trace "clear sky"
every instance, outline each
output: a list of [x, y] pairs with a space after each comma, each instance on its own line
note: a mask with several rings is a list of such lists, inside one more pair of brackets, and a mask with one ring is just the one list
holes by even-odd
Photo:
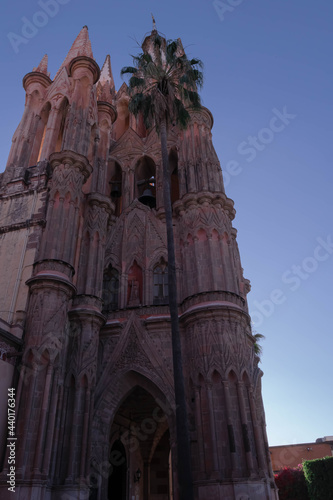
[[151, 11], [155, 16], [158, 30], [170, 38], [181, 37], [187, 53], [203, 60], [205, 80], [202, 96], [204, 105], [212, 111], [214, 118], [213, 141], [224, 172], [227, 193], [235, 202], [237, 213], [234, 225], [238, 230], [238, 239], [245, 276], [251, 280], [252, 289], [248, 299], [255, 329], [267, 337], [263, 342], [263, 392], [269, 442], [273, 445], [314, 441], [318, 437], [333, 435], [332, 365], [333, 361], [332, 321], [333, 294], [332, 159], [332, 91], [333, 3], [329, 0], [296, 0], [292, 1], [260, 0], [188, 0], [160, 2], [145, 0], [94, 0], [16, 0], [0, 4], [1, 53], [1, 74], [0, 171], [4, 170], [12, 136], [22, 116], [25, 95], [21, 84], [23, 76], [37, 66], [45, 52], [49, 54], [49, 69], [53, 78], [83, 24], [88, 25], [94, 56], [100, 67], [109, 52], [117, 88], [121, 86], [120, 69], [132, 62], [129, 54], [138, 53], [138, 43], [151, 28]]

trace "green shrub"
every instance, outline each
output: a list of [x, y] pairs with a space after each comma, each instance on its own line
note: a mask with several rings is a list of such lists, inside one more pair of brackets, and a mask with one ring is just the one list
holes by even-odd
[[306, 461], [303, 464], [303, 468], [309, 494], [310, 500], [333, 500], [333, 457], [325, 457], [325, 458]]

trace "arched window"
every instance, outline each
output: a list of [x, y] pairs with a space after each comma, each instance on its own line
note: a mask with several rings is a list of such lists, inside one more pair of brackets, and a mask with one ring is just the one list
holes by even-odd
[[115, 215], [118, 216], [121, 214], [122, 208], [122, 171], [120, 165], [114, 160], [109, 160], [109, 168], [111, 176], [111, 180], [109, 181], [110, 187], [110, 192], [111, 198], [115, 206]]
[[105, 313], [118, 309], [118, 303], [119, 281], [119, 274], [117, 270], [110, 265], [104, 273], [103, 280], [103, 289], [102, 293], [103, 307], [102, 311]]
[[135, 192], [135, 196], [144, 204], [151, 207], [151, 208], [156, 206], [156, 169], [154, 161], [150, 157], [144, 156], [137, 161], [135, 171], [135, 179], [136, 183]]
[[117, 119], [114, 125], [113, 130], [113, 139], [116, 141], [124, 134], [129, 127], [129, 119], [130, 121], [128, 106], [128, 100], [126, 97], [122, 97], [117, 103]]
[[153, 305], [164, 304], [168, 304], [169, 300], [168, 299], [168, 267], [166, 262], [162, 259], [160, 263], [155, 266], [153, 272]]
[[40, 157], [45, 135], [46, 126], [48, 119], [51, 107], [50, 103], [48, 101], [43, 107], [40, 113], [40, 117], [36, 132], [35, 138], [34, 139], [33, 146], [29, 163], [29, 166], [33, 166], [36, 165], [36, 162], [40, 161]]
[[67, 98], [65, 98], [61, 104], [61, 105], [59, 109], [60, 113], [59, 114], [59, 118], [60, 122], [58, 122], [58, 135], [55, 147], [55, 152], [59, 152], [62, 151], [65, 126], [67, 115], [68, 108], [69, 106]]

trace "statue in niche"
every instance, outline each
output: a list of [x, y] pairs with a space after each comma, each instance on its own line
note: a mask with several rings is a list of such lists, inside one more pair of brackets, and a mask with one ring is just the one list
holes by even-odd
[[139, 306], [141, 305], [140, 300], [140, 290], [139, 283], [137, 280], [133, 279], [129, 282], [130, 292], [130, 293], [128, 305], [131, 306]]
[[142, 271], [141, 267], [137, 263], [135, 259], [129, 271], [128, 276], [127, 304], [128, 306], [132, 307], [136, 307], [142, 305]]

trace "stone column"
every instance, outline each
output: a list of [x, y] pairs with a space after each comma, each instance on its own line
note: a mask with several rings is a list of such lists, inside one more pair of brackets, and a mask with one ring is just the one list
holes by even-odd
[[258, 460], [259, 468], [264, 477], [267, 469], [265, 453], [263, 447], [263, 441], [260, 430], [260, 427], [257, 420], [256, 409], [255, 407], [253, 390], [251, 387], [249, 390], [249, 396], [250, 408], [251, 416], [253, 424], [254, 434], [256, 448]]
[[196, 282], [194, 288], [194, 293], [197, 293], [202, 289], [201, 284], [201, 279], [202, 275], [201, 271], [198, 266], [199, 248], [198, 242], [199, 240], [197, 235], [193, 235], [193, 244], [194, 262], [194, 266], [196, 277]]
[[41, 160], [48, 159], [49, 156], [55, 149], [56, 144], [59, 131], [58, 128], [59, 122], [60, 110], [56, 107], [54, 102], [54, 107], [51, 109], [46, 126], [44, 139], [42, 147], [40, 156]]
[[38, 489], [42, 486], [40, 482], [49, 471], [50, 465], [50, 447], [55, 428], [54, 410], [58, 392], [58, 380], [61, 367], [61, 358], [65, 357], [68, 340], [66, 334], [66, 328], [68, 304], [75, 290], [71, 282], [73, 271], [72, 267], [60, 262], [41, 261], [34, 265], [34, 275], [27, 283], [30, 288], [30, 297], [27, 318], [25, 348], [22, 361], [25, 368], [19, 382], [20, 399], [17, 426], [17, 436], [20, 443], [20, 451], [17, 458], [17, 469], [24, 479], [33, 478]]
[[199, 464], [200, 470], [198, 479], [205, 478], [205, 455], [204, 444], [202, 424], [201, 413], [200, 390], [200, 386], [196, 386], [195, 391], [195, 415], [196, 419], [197, 437], [199, 449]]
[[73, 307], [69, 313], [72, 328], [77, 334], [72, 345], [68, 368], [75, 378], [75, 388], [73, 416], [70, 432], [71, 439], [69, 449], [69, 454], [67, 458], [66, 489], [70, 488], [72, 492], [88, 491], [90, 485], [88, 483], [91, 453], [91, 436], [94, 406], [93, 399], [96, 382], [96, 372], [98, 351], [99, 333], [101, 327], [105, 321], [105, 317], [98, 311], [101, 307], [101, 301], [95, 297], [82, 295], [77, 295], [73, 302]]
[[246, 389], [243, 382], [237, 382], [237, 390], [240, 412], [241, 420], [243, 436], [243, 441], [245, 452], [246, 460], [248, 471], [250, 476], [254, 474], [253, 462], [252, 457], [252, 453], [250, 448], [250, 444], [248, 434], [248, 426], [245, 407], [244, 398], [244, 389]]
[[41, 245], [41, 259], [52, 259], [64, 261], [73, 266], [76, 249], [76, 240], [78, 233], [78, 223], [77, 212], [80, 207], [83, 195], [82, 191], [82, 187], [89, 176], [92, 169], [85, 157], [71, 151], [64, 151], [57, 153], [53, 153], [50, 158], [50, 164], [53, 171], [47, 216], [47, 223]]
[[222, 382], [224, 387], [226, 405], [227, 421], [228, 429], [229, 443], [229, 447], [231, 459], [232, 468], [231, 473], [231, 477], [237, 477], [237, 466], [236, 453], [233, 423], [231, 409], [232, 409], [232, 405], [229, 390], [229, 385], [227, 380], [225, 380]]
[[101, 298], [102, 287], [103, 283], [103, 269], [106, 241], [106, 234], [109, 217], [114, 211], [114, 206], [109, 197], [96, 193], [90, 193], [87, 198], [87, 203], [84, 216], [83, 232], [83, 240], [81, 245], [77, 286], [79, 295], [91, 295]]
[[214, 254], [214, 243], [212, 237], [212, 232], [210, 231], [207, 236], [208, 240], [209, 252], [209, 256], [210, 260], [209, 265], [210, 269], [211, 279], [212, 290], [217, 290], [217, 282], [218, 274], [214, 268], [214, 261], [215, 263]]
[[97, 173], [95, 174], [94, 183], [92, 189], [100, 193], [105, 193], [107, 185], [106, 172], [111, 140], [112, 125], [115, 121], [117, 117], [117, 112], [115, 107], [108, 102], [102, 101], [98, 101], [98, 111], [99, 135], [97, 154]]
[[213, 461], [212, 459], [213, 466], [212, 477], [217, 478], [219, 475], [218, 458], [217, 443], [217, 439], [215, 424], [215, 415], [213, 402], [212, 389], [212, 384], [208, 384], [207, 387], [208, 404], [210, 424], [210, 430], [212, 445], [212, 455]]

